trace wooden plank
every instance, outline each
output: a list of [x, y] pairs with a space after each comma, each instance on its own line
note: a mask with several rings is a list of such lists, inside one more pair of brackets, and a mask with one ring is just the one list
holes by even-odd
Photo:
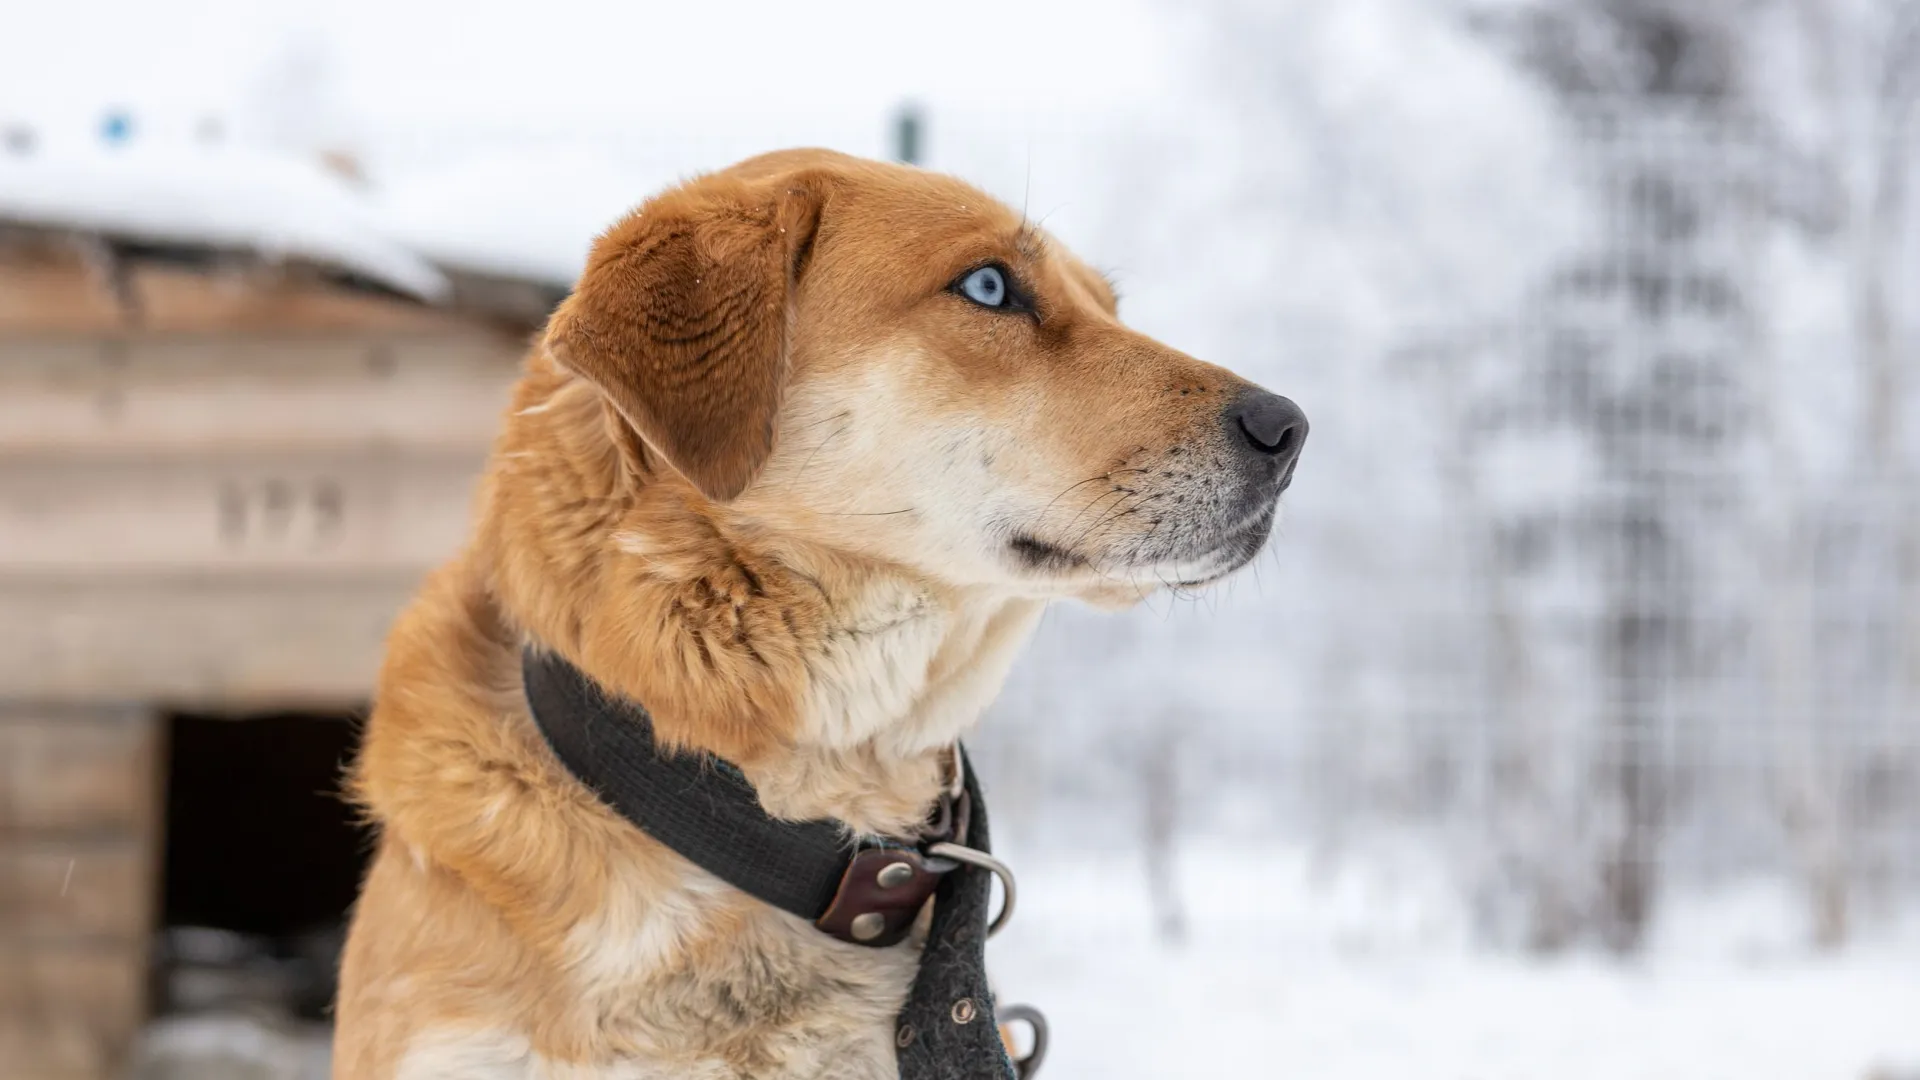
[[373, 451], [304, 455], [199, 455], [192, 457], [0, 461], [0, 582], [25, 575], [69, 574], [317, 572], [342, 569], [419, 573], [457, 551], [470, 527], [472, 494], [483, 461], [479, 453], [426, 456]]
[[0, 837], [10, 833], [77, 834], [144, 830], [156, 798], [156, 725], [144, 710], [104, 711], [41, 707], [0, 712]]
[[153, 896], [152, 865], [147, 843], [131, 834], [118, 839], [79, 843], [37, 842], [0, 835], [0, 923], [10, 934], [40, 939], [144, 941], [150, 928]]
[[0, 454], [226, 451], [379, 445], [440, 451], [486, 447], [496, 433], [525, 349], [517, 339], [469, 330], [460, 334], [425, 337], [268, 338], [264, 337], [106, 340], [0, 339]]
[[11, 258], [0, 262], [0, 333], [80, 336], [118, 333], [124, 328], [121, 310], [101, 275], [92, 272], [72, 253], [61, 257]]
[[[0, 1060], [7, 1063], [6, 1080], [109, 1080], [119, 1073], [119, 1058], [111, 1048], [109, 1039], [92, 1025], [79, 1018], [64, 1016], [22, 1021], [0, 1014]], [[122, 1035], [118, 1041], [124, 1045], [130, 1041], [130, 1035]]]
[[156, 891], [154, 878], [157, 717], [137, 707], [66, 707], [38, 704], [0, 709], [0, 1060], [2, 1076], [107, 1080], [117, 1074], [145, 1011], [146, 969]]
[[27, 942], [0, 936], [0, 1063], [8, 1080], [102, 1080], [115, 1074], [145, 1013], [146, 942], [114, 944]]
[[0, 934], [0, 1016], [42, 1018], [52, 1015], [85, 1015], [96, 1019], [104, 1027], [129, 1030], [140, 1020], [144, 1004], [148, 942], [69, 942], [29, 941]]
[[474, 325], [471, 320], [412, 301], [335, 285], [298, 270], [282, 272], [255, 264], [240, 263], [210, 270], [136, 262], [125, 272], [134, 306], [133, 320], [144, 334], [374, 331], [413, 333], [450, 332]]
[[[137, 332], [166, 334], [325, 333], [337, 332], [438, 333], [489, 325], [485, 320], [403, 298], [341, 284], [302, 264], [268, 264], [250, 256], [207, 252], [205, 264], [192, 266], [135, 257], [115, 257], [107, 244], [84, 234], [44, 233], [32, 242], [0, 244], [0, 335], [100, 336]], [[91, 263], [85, 256], [90, 247], [100, 256]]]
[[90, 578], [0, 581], [0, 697], [55, 702], [136, 700], [187, 708], [354, 708], [369, 697], [388, 625], [417, 584], [417, 574], [291, 578], [266, 575], [243, 578], [131, 578], [109, 582]]

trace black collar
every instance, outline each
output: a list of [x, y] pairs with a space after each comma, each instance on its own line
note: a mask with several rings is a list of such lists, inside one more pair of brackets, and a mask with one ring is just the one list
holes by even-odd
[[[911, 839], [856, 837], [834, 821], [783, 821], [769, 816], [739, 770], [709, 754], [665, 754], [653, 741], [650, 717], [640, 705], [609, 694], [571, 664], [550, 652], [529, 648], [523, 652], [524, 689], [535, 723], [563, 765], [621, 816], [687, 859], [753, 896], [802, 918], [844, 942], [884, 948], [902, 940], [930, 896], [935, 908], [916, 977], [898, 1020], [895, 1041], [902, 1080], [1024, 1080], [1036, 1073], [1045, 1045], [1045, 1023], [1036, 1011], [1023, 1007], [1004, 1015], [1033, 1025], [1034, 1051], [1017, 1064], [1010, 1059], [1000, 1034], [983, 961], [991, 894], [985, 805], [963, 751], [955, 750], [961, 788], [942, 799], [922, 835]], [[1002, 876], [1008, 891], [1000, 920], [1011, 910], [1011, 877]]]
[[[943, 797], [920, 835], [910, 838], [856, 837], [836, 820], [787, 821], [769, 816], [749, 783], [735, 766], [705, 753], [665, 753], [655, 743], [649, 716], [641, 706], [609, 694], [578, 669], [553, 653], [529, 648], [523, 654], [523, 678], [535, 723], [564, 766], [621, 816], [706, 871], [765, 902], [807, 920], [829, 934], [855, 944], [883, 947], [902, 941], [921, 908], [956, 862], [929, 853], [928, 847], [950, 841], [966, 842], [974, 800], [967, 787]], [[956, 753], [956, 767], [965, 772], [964, 756]]]

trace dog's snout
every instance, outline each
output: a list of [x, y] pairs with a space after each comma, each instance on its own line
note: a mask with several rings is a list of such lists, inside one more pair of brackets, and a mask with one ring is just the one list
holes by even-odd
[[1260, 389], [1251, 389], [1242, 394], [1228, 410], [1224, 419], [1231, 430], [1230, 434], [1241, 439], [1254, 452], [1272, 459], [1277, 471], [1284, 475], [1297, 461], [1309, 429], [1303, 410], [1290, 399]]

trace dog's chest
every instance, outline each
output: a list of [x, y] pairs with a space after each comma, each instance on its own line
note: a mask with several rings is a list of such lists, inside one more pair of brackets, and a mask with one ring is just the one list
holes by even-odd
[[895, 1020], [919, 962], [911, 946], [867, 950], [843, 945], [798, 919], [748, 899], [703, 872], [688, 868], [676, 889], [644, 888], [635, 867], [615, 864], [595, 915], [576, 925], [565, 944], [570, 1028], [586, 1035], [585, 1062], [557, 1063], [507, 1032], [492, 1041], [463, 1039], [461, 1053], [480, 1053], [497, 1062], [500, 1077], [565, 1077], [569, 1080], [650, 1080], [654, 1077], [789, 1080], [896, 1077]]
[[[540, 1051], [523, 1028], [430, 1029], [415, 1036], [396, 1075], [399, 1080], [440, 1080], [445, 1077], [514, 1080], [895, 1080], [899, 1072], [893, 1038], [898, 1010], [918, 961], [909, 947], [852, 952], [803, 925], [790, 925], [769, 911], [731, 930], [726, 946], [698, 945], [698, 931], [682, 936], [665, 923], [705, 920], [695, 904], [622, 928], [618, 917], [582, 926], [571, 944], [574, 1010], [566, 1025], [587, 1038], [569, 1057]], [[606, 935], [597, 948], [588, 946], [588, 931]], [[664, 940], [677, 937], [688, 947], [678, 949]]]
[[438, 1030], [425, 1032], [414, 1041], [394, 1074], [395, 1080], [671, 1080], [897, 1080], [898, 1068], [891, 1042], [866, 1046], [834, 1045], [800, 1049], [786, 1062], [746, 1068], [720, 1057], [702, 1059], [659, 1055], [627, 1055], [596, 1062], [567, 1062], [533, 1052], [525, 1036], [515, 1031]]

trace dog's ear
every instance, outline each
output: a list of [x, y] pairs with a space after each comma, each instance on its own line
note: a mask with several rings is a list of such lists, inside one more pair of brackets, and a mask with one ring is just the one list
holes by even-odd
[[757, 182], [712, 175], [654, 198], [597, 240], [578, 284], [549, 321], [544, 347], [556, 362], [596, 384], [648, 448], [714, 501], [727, 501], [742, 493], [772, 452], [776, 422], [787, 379], [793, 289], [812, 248], [825, 194], [823, 179], [804, 175]]

